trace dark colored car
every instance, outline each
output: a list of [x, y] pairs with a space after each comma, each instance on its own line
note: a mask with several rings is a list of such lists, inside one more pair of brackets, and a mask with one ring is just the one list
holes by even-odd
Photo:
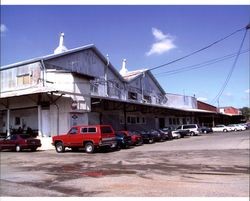
[[131, 136], [127, 136], [124, 132], [119, 132], [119, 131], [115, 133], [117, 143], [117, 147], [118, 149], [123, 148], [129, 148], [132, 143], [131, 138]]
[[161, 142], [167, 140], [167, 137], [164, 132], [163, 132], [159, 130], [157, 130], [151, 129], [150, 132], [153, 136], [154, 134], [154, 140], [157, 142]]
[[201, 132], [207, 134], [205, 133], [209, 133], [213, 132], [212, 128], [206, 127], [202, 127], [200, 128]]
[[38, 139], [33, 138], [28, 135], [24, 134], [12, 134], [8, 136], [4, 139], [2, 140], [0, 140], [0, 150], [2, 150], [9, 149], [14, 150], [18, 152], [24, 149], [29, 149], [32, 151], [36, 151], [38, 147], [41, 147], [41, 141]]
[[166, 140], [172, 140], [173, 139], [172, 130], [174, 130], [174, 127], [164, 127], [166, 128], [158, 129], [165, 134], [166, 138]]
[[176, 138], [176, 135], [181, 136], [179, 137], [184, 138], [185, 135], [186, 137], [189, 133], [189, 130], [178, 130], [174, 127], [168, 126], [170, 127], [166, 127], [162, 129], [162, 131], [170, 133], [169, 134], [169, 138], [171, 139]]
[[142, 136], [143, 142], [144, 143], [146, 143], [151, 144], [155, 142], [155, 136], [150, 133], [151, 132], [145, 131], [136, 131]]
[[141, 145], [143, 144], [143, 140], [142, 137], [138, 132], [134, 131], [118, 131], [124, 133], [125, 135], [126, 133], [126, 135], [131, 137], [131, 145], [135, 146], [136, 145]]
[[177, 136], [173, 136], [173, 131], [176, 131], [176, 128], [172, 126], [167, 126], [169, 127], [165, 127], [161, 129], [164, 133], [168, 135], [168, 139], [171, 140], [175, 138]]

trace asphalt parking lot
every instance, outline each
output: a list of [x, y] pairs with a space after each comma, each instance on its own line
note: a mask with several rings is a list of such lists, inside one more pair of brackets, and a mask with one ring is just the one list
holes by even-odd
[[125, 197], [129, 196], [186, 197], [249, 197], [249, 154], [250, 132], [249, 131], [222, 133], [204, 134], [200, 136], [188, 137], [182, 139], [140, 146], [114, 152], [102, 151], [92, 154], [88, 154], [83, 151], [75, 152], [68, 151], [59, 155], [55, 150], [31, 152], [26, 151], [17, 153], [5, 151], [1, 152], [1, 183], [0, 188], [1, 196], [13, 196], [24, 197], [36, 196], [40, 197], [47, 196], [67, 196], [88, 197], [121, 196]]

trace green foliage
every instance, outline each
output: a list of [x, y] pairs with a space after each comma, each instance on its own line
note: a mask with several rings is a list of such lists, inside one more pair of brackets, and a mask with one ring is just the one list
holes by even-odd
[[250, 108], [246, 107], [244, 107], [239, 110], [241, 111], [243, 116], [244, 116], [246, 120], [250, 120]]

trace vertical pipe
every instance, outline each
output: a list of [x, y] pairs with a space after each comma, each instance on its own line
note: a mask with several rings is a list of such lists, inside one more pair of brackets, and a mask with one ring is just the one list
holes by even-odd
[[6, 124], [7, 132], [7, 136], [11, 135], [10, 134], [10, 110], [8, 107], [7, 112], [7, 126]]
[[38, 136], [42, 137], [42, 125], [41, 110], [41, 105], [38, 105]]

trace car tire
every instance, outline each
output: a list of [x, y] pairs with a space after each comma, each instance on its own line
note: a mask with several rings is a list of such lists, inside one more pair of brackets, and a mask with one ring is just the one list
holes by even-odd
[[16, 145], [15, 150], [16, 152], [20, 152], [21, 150], [21, 149], [20, 145]]
[[225, 130], [224, 128], [223, 132], [227, 132], [226, 128]]
[[149, 145], [150, 144], [154, 143], [154, 140], [153, 139], [149, 139], [148, 143], [149, 141]]
[[56, 152], [59, 153], [63, 153], [65, 150], [65, 148], [62, 142], [57, 142], [55, 146]]
[[196, 134], [194, 132], [190, 132], [190, 136], [194, 136]]
[[93, 143], [89, 142], [85, 144], [85, 149], [86, 153], [93, 153], [94, 151], [94, 147]]
[[202, 132], [205, 134], [207, 134], [207, 131], [205, 130]]

